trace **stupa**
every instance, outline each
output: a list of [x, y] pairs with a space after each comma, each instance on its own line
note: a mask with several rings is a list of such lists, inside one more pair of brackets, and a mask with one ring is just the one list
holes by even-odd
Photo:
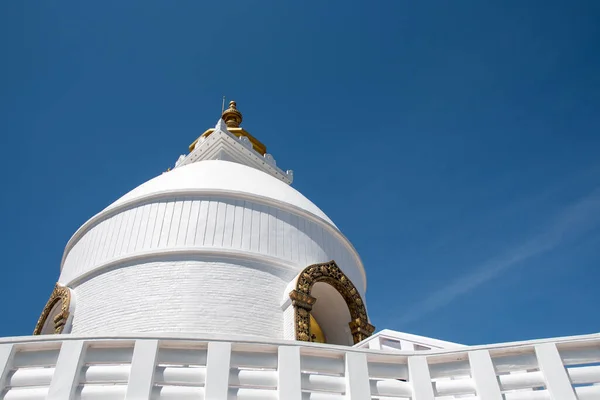
[[600, 399], [600, 335], [591, 335], [479, 346], [470, 346], [389, 330], [376, 331], [368, 316], [366, 301], [367, 280], [365, 268], [357, 251], [326, 214], [291, 186], [294, 172], [280, 168], [264, 144], [240, 126], [244, 118], [233, 100], [212, 129], [205, 131], [189, 147], [189, 154], [180, 156], [173, 168], [130, 191], [83, 224], [68, 241], [60, 266], [60, 275], [31, 337], [0, 338], [0, 398], [5, 400], [28, 399], [138, 399], [280, 399], [284, 400], [369, 399], [439, 400], [443, 399], [516, 400], [539, 399], [567, 400]]

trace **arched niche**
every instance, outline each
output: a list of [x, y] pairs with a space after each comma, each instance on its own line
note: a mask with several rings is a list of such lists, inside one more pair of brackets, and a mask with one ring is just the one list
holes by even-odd
[[[353, 320], [345, 300], [336, 288], [325, 282], [316, 282], [311, 289], [311, 296], [317, 299], [312, 307], [310, 314], [319, 325], [328, 344], [351, 346], [355, 343], [348, 324]], [[311, 338], [315, 341], [313, 336], [315, 332], [313, 320], [311, 320], [310, 328]]]
[[71, 293], [69, 288], [56, 284], [54, 289], [48, 301], [45, 306], [33, 332], [34, 335], [55, 334], [60, 334], [64, 330], [70, 315], [71, 301]]
[[333, 260], [327, 263], [311, 265], [302, 271], [297, 278], [295, 289], [289, 293], [294, 309], [294, 319], [296, 340], [305, 341], [313, 341], [311, 334], [311, 312], [318, 299], [311, 294], [316, 283], [324, 283], [330, 286], [343, 298], [350, 316], [349, 328], [354, 345], [368, 337], [374, 332], [375, 327], [369, 324], [365, 305], [357, 289], [347, 276], [339, 268]]

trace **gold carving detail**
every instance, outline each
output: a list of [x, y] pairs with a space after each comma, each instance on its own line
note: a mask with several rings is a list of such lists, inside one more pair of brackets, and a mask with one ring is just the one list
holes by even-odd
[[63, 332], [65, 325], [70, 314], [69, 311], [71, 296], [69, 288], [67, 287], [60, 286], [56, 284], [48, 302], [47, 302], [37, 323], [33, 333], [35, 335], [40, 335], [52, 309], [60, 302], [61, 306], [60, 311], [53, 319], [54, 327], [54, 333], [59, 334]]
[[355, 344], [371, 336], [375, 329], [375, 327], [369, 323], [364, 303], [354, 284], [347, 277], [336, 264], [335, 261], [331, 261], [323, 264], [315, 264], [308, 267], [300, 273], [295, 289], [289, 295], [295, 310], [296, 339], [302, 341], [312, 341], [310, 327], [310, 313], [316, 300], [311, 294], [311, 290], [313, 285], [318, 282], [324, 282], [334, 287], [343, 297], [348, 307], [352, 319], [349, 324], [353, 338]]
[[229, 101], [229, 108], [222, 113], [222, 120], [226, 123], [227, 127], [235, 127], [235, 128], [239, 127], [243, 119], [242, 114], [237, 108], [237, 105], [235, 101]]

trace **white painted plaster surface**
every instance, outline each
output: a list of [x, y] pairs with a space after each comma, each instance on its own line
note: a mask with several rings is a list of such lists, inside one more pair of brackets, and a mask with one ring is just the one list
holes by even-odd
[[365, 299], [366, 281], [364, 269], [356, 251], [325, 214], [296, 190], [271, 175], [238, 163], [214, 160], [205, 160], [182, 166], [142, 184], [85, 223], [68, 242], [63, 258], [59, 282], [73, 289], [78, 304], [73, 313], [72, 332], [89, 334], [146, 332], [237, 333], [242, 329], [248, 334], [276, 339], [293, 338], [293, 313], [288, 310], [285, 320], [280, 298], [287, 296], [285, 287], [307, 266], [334, 260]]
[[246, 200], [215, 196], [178, 196], [174, 193], [173, 198], [159, 199], [139, 204], [115, 214], [109, 214], [82, 233], [78, 240], [70, 244], [65, 255], [59, 282], [68, 284], [75, 279], [108, 262], [137, 254], [175, 248], [180, 249], [210, 250], [216, 248], [278, 258], [288, 263], [304, 268], [311, 264], [335, 260], [338, 265], [363, 293], [365, 282], [362, 265], [358, 256], [346, 239], [335, 231], [320, 224], [288, 211]]
[[201, 261], [178, 256], [170, 258], [131, 265], [119, 265], [73, 287], [78, 299], [72, 330], [73, 334], [98, 334], [148, 332], [162, 332], [240, 334], [278, 339], [283, 338], [283, 315], [280, 305], [280, 294], [295, 272], [278, 267], [248, 262], [244, 265], [217, 261]]
[[202, 190], [220, 190], [228, 192], [236, 192], [265, 197], [295, 206], [319, 217], [333, 225], [333, 223], [324, 212], [299, 192], [292, 187], [266, 173], [242, 164], [219, 160], [206, 160], [179, 167], [169, 172], [158, 176], [132, 190], [112, 204], [110, 208], [134, 199], [160, 192], [169, 191]]
[[325, 335], [328, 343], [352, 346], [353, 340], [349, 326], [351, 319], [350, 313], [347, 305], [341, 294], [332, 286], [323, 282], [318, 282], [313, 285], [311, 294], [316, 300], [311, 312], [319, 324]]
[[248, 138], [244, 136], [237, 137], [228, 131], [220, 119], [213, 132], [207, 137], [203, 136], [199, 137], [192, 151], [186, 156], [184, 155], [180, 156], [175, 165], [176, 168], [206, 160], [225, 160], [242, 164], [266, 173], [275, 178], [290, 185], [293, 180], [293, 171], [290, 170], [284, 171], [277, 167], [276, 162], [271, 154], [261, 154], [254, 150], [252, 144]]

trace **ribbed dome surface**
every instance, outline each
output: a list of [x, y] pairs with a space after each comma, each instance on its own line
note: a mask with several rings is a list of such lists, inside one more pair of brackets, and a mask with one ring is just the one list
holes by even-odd
[[283, 202], [299, 208], [320, 218], [335, 226], [328, 216], [313, 203], [292, 187], [265, 173], [254, 168], [233, 162], [217, 160], [207, 160], [180, 167], [159, 176], [137, 187], [110, 205], [107, 210], [127, 202], [160, 193], [193, 191], [197, 190], [216, 191], [248, 194]]

